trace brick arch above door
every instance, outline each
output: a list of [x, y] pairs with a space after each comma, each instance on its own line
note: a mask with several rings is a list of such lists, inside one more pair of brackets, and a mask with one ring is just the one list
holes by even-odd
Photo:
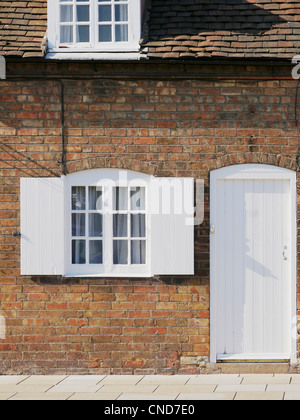
[[253, 163], [271, 165], [280, 167], [292, 170], [297, 171], [297, 154], [293, 157], [282, 155], [263, 153], [253, 153], [249, 152], [245, 153], [238, 152], [216, 157], [207, 161], [207, 168], [209, 172], [212, 170], [232, 165], [241, 164], [255, 164]]

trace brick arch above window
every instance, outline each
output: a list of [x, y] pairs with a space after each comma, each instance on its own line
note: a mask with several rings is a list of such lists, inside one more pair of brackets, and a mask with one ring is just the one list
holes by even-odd
[[117, 156], [112, 157], [89, 157], [75, 161], [70, 162], [66, 163], [67, 174], [70, 174], [76, 172], [93, 169], [121, 169], [130, 170], [143, 173], [150, 175], [157, 175], [158, 168], [156, 164], [152, 162], [141, 161], [137, 159], [133, 158], [124, 158]]

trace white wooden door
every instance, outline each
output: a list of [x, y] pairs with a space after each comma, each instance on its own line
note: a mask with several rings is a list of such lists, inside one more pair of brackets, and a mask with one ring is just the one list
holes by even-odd
[[293, 301], [294, 291], [295, 261], [295, 176], [293, 172], [262, 165], [240, 165], [233, 167], [215, 171], [211, 174], [211, 280], [212, 292], [211, 309], [212, 313], [211, 322], [212, 334], [211, 339], [212, 359], [221, 360], [258, 360], [291, 359], [294, 350], [292, 324], [295, 310]]

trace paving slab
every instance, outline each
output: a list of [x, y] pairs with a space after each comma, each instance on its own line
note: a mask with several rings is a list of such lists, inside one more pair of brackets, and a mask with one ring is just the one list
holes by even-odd
[[300, 400], [300, 393], [298, 392], [288, 391], [284, 393], [284, 400]]
[[216, 385], [212, 384], [200, 384], [196, 385], [159, 385], [155, 391], [155, 394], [159, 394], [182, 393], [199, 393], [203, 392], [207, 393], [214, 392]]
[[220, 384], [216, 386], [215, 392], [252, 392], [256, 391], [263, 392], [267, 389], [265, 384], [244, 384], [246, 385], [240, 384]]
[[49, 389], [48, 389], [47, 393], [51, 394], [52, 393], [74, 393], [78, 392], [85, 393], [96, 393], [101, 387], [102, 386], [88, 385], [83, 384], [77, 383], [79, 384], [67, 385], [58, 385], [54, 386]]
[[243, 378], [242, 383], [243, 384], [289, 384], [291, 380], [291, 375], [287, 374], [274, 374], [276, 375], [268, 374], [254, 374], [252, 375], [242, 375]]
[[47, 392], [52, 393], [62, 392], [66, 393], [83, 392], [92, 393], [96, 392], [102, 387], [101, 382], [105, 377], [105, 375], [72, 375], [74, 376], [69, 376], [64, 379], [52, 387]]
[[29, 377], [30, 376], [18, 375], [11, 375], [7, 376], [3, 375], [4, 376], [0, 376], [0, 385], [4, 385], [11, 384], [9, 385], [17, 384], [23, 381]]
[[66, 400], [73, 394], [69, 393], [56, 393], [58, 394], [53, 393], [49, 394], [50, 393], [32, 393], [20, 392], [8, 399], [11, 400]]
[[169, 384], [176, 385], [181, 384], [183, 385], [187, 383], [192, 377], [191, 375], [147, 375], [143, 377], [139, 383], [140, 384], [155, 384], [160, 385]]
[[104, 375], [69, 375], [59, 384], [78, 384], [76, 383], [95, 385], [99, 383], [108, 376]]
[[65, 375], [33, 375], [26, 378], [20, 383], [23, 385], [47, 385], [52, 386], [57, 384], [64, 380], [69, 376]]
[[135, 394], [139, 393], [149, 394], [154, 392], [154, 391], [157, 387], [157, 385], [143, 385], [139, 384], [135, 385], [131, 385], [125, 384], [124, 386], [120, 385], [104, 385], [96, 392], [101, 393], [106, 393], [119, 392], [120, 394], [124, 392], [129, 393]]
[[234, 400], [283, 400], [284, 394], [283, 392], [257, 392], [254, 391], [250, 392], [237, 392], [235, 397]]
[[87, 393], [77, 392], [73, 394], [67, 399], [70, 400], [103, 400], [107, 401], [112, 400], [118, 400], [116, 399], [120, 396], [120, 392], [103, 393]]
[[3, 400], [7, 400], [14, 396], [16, 394], [14, 393], [8, 393], [2, 392], [4, 393], [0, 393], [0, 401]]
[[274, 383], [290, 383], [291, 381], [291, 379], [292, 375], [290, 374], [274, 374]]
[[266, 390], [266, 392], [280, 391], [281, 392], [299, 392], [300, 394], [300, 384], [268, 384]]
[[155, 394], [137, 393], [139, 394], [125, 392], [121, 394], [118, 398], [118, 400], [144, 400], [142, 401], [153, 400], [155, 401], [160, 400], [176, 400], [176, 399], [178, 395], [177, 393], [169, 394], [158, 394], [160, 395]]
[[216, 392], [211, 393], [207, 393], [203, 392], [204, 393], [180, 393], [176, 400], [233, 400], [236, 393], [234, 392], [226, 392], [222, 393], [220, 392], [216, 393]]
[[191, 376], [189, 380], [188, 380], [186, 384], [188, 385], [205, 384], [239, 384], [242, 382], [243, 378], [241, 375], [237, 374], [221, 374], [223, 375], [217, 374], [212, 374], [208, 375], [199, 375]]
[[113, 375], [109, 375], [99, 382], [99, 384], [104, 385], [136, 385], [136, 384], [141, 382], [141, 380], [145, 377], [142, 375], [116, 375], [118, 376]]
[[22, 382], [21, 384], [13, 385], [0, 385], [0, 393], [19, 393], [21, 392], [34, 394], [35, 393], [43, 393], [47, 391], [51, 388], [51, 386], [43, 384], [27, 385], [22, 385]]

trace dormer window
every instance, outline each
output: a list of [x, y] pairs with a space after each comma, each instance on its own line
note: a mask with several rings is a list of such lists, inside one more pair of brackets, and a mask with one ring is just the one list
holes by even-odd
[[138, 51], [139, 45], [141, 26], [141, 9], [140, 0], [48, 0], [48, 45], [50, 52], [85, 51], [92, 51], [96, 52], [109, 51], [115, 52], [130, 51]]

